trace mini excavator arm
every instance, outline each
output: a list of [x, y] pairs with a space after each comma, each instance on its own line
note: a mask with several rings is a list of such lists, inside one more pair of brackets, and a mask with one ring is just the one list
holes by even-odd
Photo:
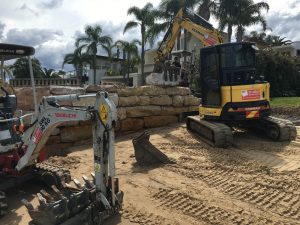
[[[45, 121], [43, 117], [49, 119], [44, 131], [42, 134], [46, 134], [51, 128], [62, 122], [69, 121], [79, 121], [91, 120], [93, 123], [92, 127], [93, 133], [94, 169], [91, 180], [83, 175], [84, 185], [74, 179], [75, 188], [67, 184], [62, 183], [63, 189], [59, 190], [54, 186], [52, 186], [53, 195], [43, 190], [37, 195], [39, 200], [40, 205], [35, 208], [27, 200], [21, 200], [27, 208], [32, 220], [32, 224], [43, 225], [53, 225], [62, 224], [66, 225], [85, 224], [100, 224], [104, 219], [118, 211], [122, 204], [123, 198], [123, 192], [119, 191], [118, 180], [115, 176], [115, 160], [114, 137], [114, 126], [117, 118], [116, 113], [116, 106], [109, 98], [107, 92], [100, 92], [95, 95], [96, 100], [94, 106], [79, 110], [61, 108], [55, 109], [55, 105], [59, 101], [74, 100], [86, 97], [87, 96], [70, 95], [44, 98], [39, 110], [45, 109], [39, 118], [34, 133], [39, 129], [43, 128], [44, 123], [39, 123]], [[36, 148], [32, 150], [33, 154], [28, 154], [28, 159], [34, 158]], [[35, 137], [33, 134], [30, 142], [34, 141]], [[38, 143], [42, 141], [41, 137]]]
[[51, 134], [54, 129], [61, 124], [65, 122], [78, 121], [84, 121], [91, 120], [92, 116], [91, 112], [86, 109], [82, 108], [62, 107], [58, 104], [63, 101], [77, 101], [85, 97], [91, 97], [91, 95], [82, 96], [74, 94], [72, 95], [53, 96], [47, 97], [43, 97], [38, 110], [38, 115], [36, 115], [36, 121], [25, 132], [22, 137], [23, 145], [27, 146], [26, 152], [20, 159], [16, 168], [17, 170], [21, 170], [26, 167], [35, 164], [41, 150]]
[[201, 17], [193, 12], [187, 9], [181, 8], [178, 12], [174, 18], [172, 23], [165, 35], [164, 38], [157, 51], [158, 54], [157, 59], [160, 61], [166, 58], [167, 55], [171, 52], [173, 48], [178, 35], [182, 28], [186, 29], [190, 33], [206, 46], [214, 45], [223, 43], [223, 37], [211, 24]]

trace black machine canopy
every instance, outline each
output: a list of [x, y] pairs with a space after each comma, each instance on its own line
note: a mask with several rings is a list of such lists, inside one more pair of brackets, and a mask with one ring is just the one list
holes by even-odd
[[25, 56], [29, 56], [34, 55], [35, 51], [35, 50], [33, 47], [20, 45], [10, 44], [0, 43], [0, 61], [4, 61], [22, 57]]

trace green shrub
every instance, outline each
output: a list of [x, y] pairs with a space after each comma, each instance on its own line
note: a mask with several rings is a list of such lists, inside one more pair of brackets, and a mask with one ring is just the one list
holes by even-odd
[[270, 84], [270, 93], [272, 97], [293, 96], [300, 96], [300, 76], [299, 69], [297, 66], [294, 58], [290, 56], [278, 54], [272, 51], [268, 50], [263, 50], [258, 54], [257, 59], [257, 72], [265, 77], [265, 78]]

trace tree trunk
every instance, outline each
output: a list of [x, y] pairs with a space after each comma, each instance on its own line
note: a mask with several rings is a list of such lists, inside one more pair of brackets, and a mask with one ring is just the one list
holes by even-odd
[[228, 24], [228, 42], [230, 43], [231, 42], [232, 30], [232, 25], [230, 24]]
[[143, 23], [141, 26], [142, 44], [141, 60], [141, 71], [142, 81], [142, 85], [146, 84], [145, 83], [144, 67], [144, 63], [145, 51], [145, 28]]
[[122, 72], [124, 83], [126, 83], [126, 68], [125, 64], [126, 54], [125, 50], [123, 48], [123, 55], [122, 59], [123, 57], [122, 68]]
[[237, 42], [241, 42], [243, 40], [244, 28], [240, 25], [238, 25], [237, 30], [236, 36], [237, 40]]
[[94, 54], [93, 57], [93, 63], [94, 77], [93, 82], [95, 86], [96, 84], [96, 54]]
[[81, 86], [82, 83], [83, 71], [83, 65], [81, 64], [79, 64], [77, 69], [78, 75], [77, 73], [77, 78], [79, 78], [79, 82]]
[[129, 86], [129, 78], [130, 70], [129, 72], [130, 68], [130, 56], [131, 58], [130, 53], [129, 51], [127, 54], [127, 86]]

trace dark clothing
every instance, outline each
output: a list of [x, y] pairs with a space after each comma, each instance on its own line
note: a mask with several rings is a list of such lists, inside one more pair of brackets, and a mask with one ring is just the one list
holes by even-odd
[[171, 64], [174, 65], [176, 67], [180, 67], [181, 69], [181, 64], [179, 63], [181, 62], [175, 61]]

